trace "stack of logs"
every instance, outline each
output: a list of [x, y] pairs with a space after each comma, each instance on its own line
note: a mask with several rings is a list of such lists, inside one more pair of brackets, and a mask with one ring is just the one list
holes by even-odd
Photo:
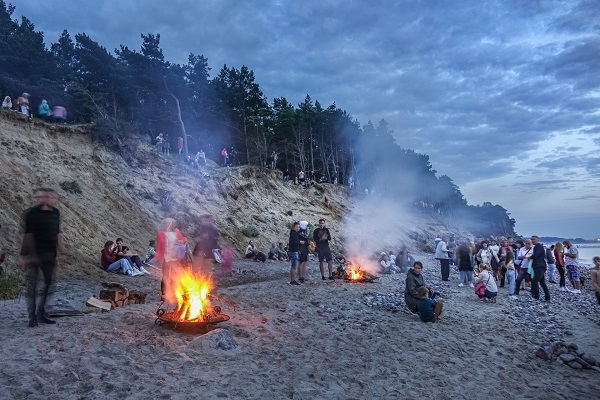
[[130, 291], [122, 284], [112, 282], [102, 284], [107, 289], [102, 289], [99, 296], [100, 300], [110, 302], [113, 308], [125, 306], [131, 304], [145, 304], [146, 294], [138, 291]]

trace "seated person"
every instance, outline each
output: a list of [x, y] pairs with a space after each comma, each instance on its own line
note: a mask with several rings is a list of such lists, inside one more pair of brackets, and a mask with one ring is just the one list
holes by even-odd
[[254, 259], [256, 255], [256, 250], [252, 240], [250, 240], [247, 247], [246, 248], [245, 253], [245, 257]]
[[113, 272], [117, 273], [119, 272], [131, 276], [135, 276], [143, 274], [135, 269], [127, 258], [123, 258], [117, 259], [116, 245], [111, 241], [107, 241], [104, 246], [103, 250], [101, 252], [101, 267], [107, 272]]
[[52, 112], [49, 105], [46, 100], [42, 100], [42, 101], [38, 108], [38, 114], [41, 119], [45, 121], [49, 121], [52, 117]]
[[392, 273], [391, 268], [391, 264], [389, 260], [389, 257], [386, 252], [382, 252], [379, 259], [380, 268], [381, 272], [387, 274]]
[[156, 245], [156, 241], [154, 240], [150, 240], [149, 242], [149, 246], [146, 252], [145, 263], [147, 264], [154, 265], [154, 258], [156, 254], [156, 248], [155, 250]]
[[283, 257], [283, 260], [288, 260], [289, 258], [287, 252], [287, 246], [284, 247], [283, 243], [279, 241], [277, 251], [280, 257]]
[[481, 293], [477, 293], [477, 288], [476, 291], [480, 301], [484, 301], [485, 298], [491, 301], [489, 302], [495, 303], [498, 294], [498, 290], [496, 282], [492, 272], [491, 273], [492, 268], [490, 264], [486, 264], [482, 263], [479, 267], [479, 272], [478, 276], [473, 280], [476, 285], [481, 282], [483, 285], [484, 289]]
[[441, 314], [443, 306], [442, 302], [434, 302], [429, 296], [429, 291], [426, 287], [422, 286], [417, 291], [420, 297], [417, 303], [417, 310], [420, 318], [422, 322], [436, 322]]
[[271, 247], [269, 250], [268, 255], [268, 259], [271, 260], [281, 261], [285, 260], [279, 254], [277, 246], [274, 244], [273, 243]]
[[[405, 302], [407, 307], [413, 314], [418, 312], [417, 302], [422, 298], [418, 293], [418, 289], [421, 287], [426, 287], [422, 273], [423, 265], [419, 260], [413, 263], [413, 267], [408, 270], [407, 275], [405, 289]], [[427, 288], [430, 297], [433, 301], [439, 294], [431, 289]]]
[[331, 201], [328, 197], [324, 197], [324, 203], [326, 207], [331, 207]]
[[123, 238], [117, 238], [115, 242], [116, 242], [116, 251], [117, 259], [126, 258], [131, 264], [136, 269], [142, 273], [146, 274], [149, 273], [143, 266], [143, 262], [137, 253], [132, 253], [128, 247], [123, 244]]
[[4, 101], [2, 103], [2, 109], [6, 110], [10, 110], [14, 107], [13, 106], [12, 100], [10, 96], [6, 96], [4, 99]]

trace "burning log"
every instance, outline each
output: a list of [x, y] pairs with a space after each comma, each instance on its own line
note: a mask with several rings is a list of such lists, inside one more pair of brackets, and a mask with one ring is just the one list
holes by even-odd
[[363, 270], [359, 264], [350, 261], [346, 259], [338, 265], [337, 269], [334, 271], [333, 275], [335, 278], [342, 279], [349, 282], [373, 282], [378, 279], [378, 277], [368, 272]]

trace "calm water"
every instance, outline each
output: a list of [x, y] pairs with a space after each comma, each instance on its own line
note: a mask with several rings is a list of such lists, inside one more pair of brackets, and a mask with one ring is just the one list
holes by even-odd
[[581, 265], [586, 265], [590, 267], [594, 265], [592, 260], [594, 256], [600, 256], [600, 245], [591, 245], [583, 244], [577, 246], [579, 253], [579, 261]]

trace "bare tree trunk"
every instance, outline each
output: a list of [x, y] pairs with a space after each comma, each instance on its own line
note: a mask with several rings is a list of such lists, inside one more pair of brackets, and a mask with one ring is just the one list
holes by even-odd
[[174, 98], [176, 105], [178, 118], [181, 129], [181, 133], [183, 137], [184, 147], [184, 158], [187, 159], [188, 155], [187, 135], [184, 123], [182, 119], [181, 109], [180, 107], [180, 103], [178, 99], [169, 89], [166, 80], [166, 78], [163, 78], [166, 91]]

